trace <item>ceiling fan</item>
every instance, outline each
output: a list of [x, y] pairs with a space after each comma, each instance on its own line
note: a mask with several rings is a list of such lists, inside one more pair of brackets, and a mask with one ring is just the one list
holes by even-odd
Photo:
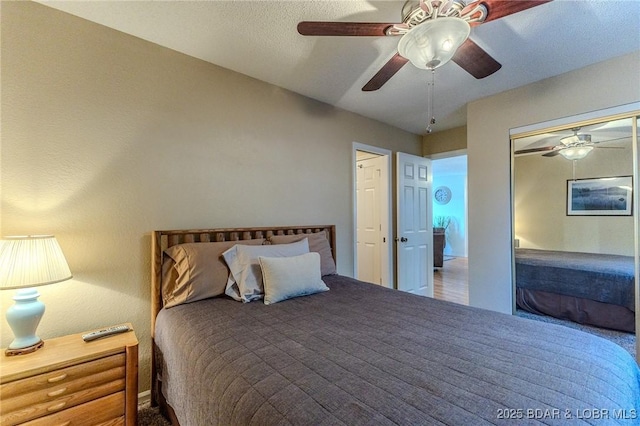
[[[548, 157], [552, 157], [560, 155], [569, 160], [576, 160], [584, 158], [595, 148], [594, 145], [604, 142], [611, 142], [627, 138], [625, 137], [600, 141], [592, 141], [592, 134], [578, 134], [580, 127], [576, 127], [571, 129], [574, 133], [573, 135], [561, 138], [558, 145], [524, 149], [513, 152], [516, 156], [520, 155], [545, 152], [541, 156]], [[598, 147], [596, 148], [625, 149], [622, 147]]]
[[299, 34], [306, 36], [402, 36], [398, 45], [398, 52], [363, 86], [362, 91], [373, 91], [379, 89], [409, 61], [419, 68], [432, 70], [451, 60], [479, 80], [497, 72], [502, 65], [469, 38], [470, 28], [503, 17], [546, 3], [552, 0], [477, 0], [468, 4], [463, 0], [409, 0], [403, 5], [401, 23], [336, 22], [304, 21], [299, 23], [297, 27]]

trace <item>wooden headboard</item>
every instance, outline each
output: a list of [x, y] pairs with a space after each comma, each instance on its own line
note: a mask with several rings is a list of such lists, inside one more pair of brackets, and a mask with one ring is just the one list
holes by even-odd
[[325, 231], [331, 247], [334, 259], [336, 258], [335, 231], [335, 225], [321, 225], [319, 226], [292, 226], [270, 227], [234, 228], [225, 228], [182, 230], [156, 231], [152, 232], [151, 293], [151, 336], [155, 337], [155, 324], [156, 316], [162, 308], [162, 273], [163, 251], [172, 246], [184, 243], [238, 241], [263, 238], [267, 239], [274, 235], [287, 235], [304, 234]]

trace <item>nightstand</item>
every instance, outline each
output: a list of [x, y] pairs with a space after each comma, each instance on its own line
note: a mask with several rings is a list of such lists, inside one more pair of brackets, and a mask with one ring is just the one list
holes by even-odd
[[9, 357], [0, 354], [0, 422], [1, 426], [18, 424], [37, 425], [120, 425], [135, 426], [137, 421], [138, 363], [138, 342], [134, 330], [88, 342], [83, 341], [82, 333], [46, 340], [44, 346], [34, 353]]

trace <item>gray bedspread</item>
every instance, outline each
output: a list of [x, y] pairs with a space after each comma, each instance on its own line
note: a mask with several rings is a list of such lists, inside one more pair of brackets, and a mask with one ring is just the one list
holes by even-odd
[[634, 258], [630, 256], [526, 249], [519, 248], [515, 250], [516, 287], [532, 290], [543, 291], [594, 300], [600, 302], [623, 306], [635, 312], [634, 285]]
[[640, 369], [629, 353], [609, 341], [572, 329], [403, 293], [339, 276], [326, 276], [330, 291], [266, 306], [259, 302], [244, 304], [225, 298], [210, 299], [162, 310], [157, 318], [155, 340], [165, 360], [158, 366], [164, 373], [163, 393], [175, 411], [182, 426], [225, 425], [401, 425], [566, 424], [569, 417], [573, 424], [638, 424], [640, 413]]

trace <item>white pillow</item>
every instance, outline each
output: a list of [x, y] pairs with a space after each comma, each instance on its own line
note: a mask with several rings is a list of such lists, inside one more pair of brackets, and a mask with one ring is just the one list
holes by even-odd
[[259, 256], [272, 257], [284, 257], [301, 255], [310, 252], [307, 238], [295, 243], [288, 244], [253, 246], [237, 244], [222, 254], [231, 271], [226, 286], [225, 293], [236, 300], [246, 302], [263, 298], [262, 274], [258, 259]]
[[312, 252], [294, 257], [272, 258], [259, 256], [259, 261], [262, 271], [264, 286], [264, 303], [268, 305], [291, 298], [308, 295], [330, 290], [321, 279], [320, 256], [317, 252]]

